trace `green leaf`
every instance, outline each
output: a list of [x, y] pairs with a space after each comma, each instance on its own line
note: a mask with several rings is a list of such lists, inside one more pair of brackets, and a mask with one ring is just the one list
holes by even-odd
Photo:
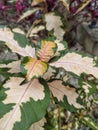
[[28, 46], [30, 44], [29, 41], [24, 34], [19, 34], [21, 33], [14, 32], [14, 38], [18, 43], [21, 47], [25, 48], [27, 44]]
[[59, 40], [62, 41], [63, 39], [64, 34], [65, 32], [63, 28], [60, 26], [63, 26], [63, 24], [61, 20], [61, 17], [60, 16], [56, 16], [55, 13], [48, 13], [46, 14], [45, 14], [46, 28], [48, 31], [54, 30], [54, 35], [58, 41]]

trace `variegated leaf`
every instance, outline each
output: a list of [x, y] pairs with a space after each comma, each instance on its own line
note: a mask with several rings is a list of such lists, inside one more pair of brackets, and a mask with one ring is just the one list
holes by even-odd
[[18, 61], [14, 61], [8, 64], [0, 64], [0, 68], [8, 68], [11, 69], [7, 71], [10, 73], [16, 73], [20, 72], [20, 67], [21, 61], [19, 59]]
[[45, 63], [39, 60], [33, 58], [27, 57], [26, 56], [23, 60], [21, 67], [21, 71], [25, 74], [26, 74], [27, 81], [28, 80], [29, 80], [35, 77], [39, 77], [43, 75], [47, 70], [48, 69], [48, 65]]
[[96, 67], [96, 63], [94, 62], [93, 58], [85, 56], [84, 58], [82, 55], [81, 55], [74, 52], [70, 53], [68, 53], [64, 56], [59, 59], [59, 60], [55, 62], [50, 64], [52, 66], [58, 67], [62, 67], [67, 71], [75, 73], [75, 74], [80, 76], [80, 74], [84, 72], [84, 73], [89, 74], [91, 74], [97, 78], [98, 78], [98, 67]]
[[19, 22], [27, 17], [28, 17], [37, 11], [41, 9], [42, 8], [32, 8], [34, 9], [30, 9], [22, 14], [18, 20], [18, 22]]
[[38, 52], [38, 56], [41, 61], [48, 62], [50, 59], [51, 58], [53, 57], [56, 50], [56, 46], [57, 47], [55, 42], [43, 40], [42, 42], [41, 40], [41, 47], [39, 51]]
[[[36, 26], [38, 26], [38, 24], [40, 24], [41, 23], [41, 19], [40, 20], [35, 20], [32, 25], [29, 29], [26, 35], [28, 38], [29, 36], [35, 36], [37, 31], [38, 32], [39, 28], [36, 29]], [[39, 27], [40, 27], [40, 29], [44, 27], [40, 25]], [[41, 26], [41, 27], [40, 26]], [[32, 32], [33, 31], [33, 32]]]
[[98, 126], [94, 121], [94, 120], [90, 118], [92, 117], [84, 117], [83, 119], [82, 117], [82, 122], [87, 125], [91, 128], [93, 129], [91, 130], [98, 130]]
[[7, 46], [14, 52], [20, 54], [18, 55], [26, 56], [35, 57], [35, 48], [32, 48], [32, 47], [28, 45], [27, 44], [25, 48], [20, 47], [19, 43], [14, 39], [14, 33], [10, 32], [12, 31], [7, 28], [3, 28], [5, 29], [0, 29], [0, 41], [4, 41]]
[[[47, 108], [49, 101], [49, 93], [48, 88], [46, 84], [43, 80], [34, 79], [27, 83], [23, 85], [19, 85], [21, 84], [22, 81], [23, 83], [24, 78], [16, 77], [11, 77], [3, 86], [6, 90], [5, 92], [7, 96], [5, 100], [3, 100], [3, 103], [6, 104], [11, 103], [15, 103], [12, 110], [10, 110], [10, 112], [5, 114], [0, 120], [0, 130], [28, 130], [29, 128], [32, 124], [33, 123], [40, 120], [44, 116], [46, 108]], [[38, 113], [42, 112], [41, 113], [41, 114]]]
[[49, 83], [50, 92], [51, 91], [53, 95], [53, 96], [57, 98], [59, 100], [57, 101], [62, 101], [63, 103], [63, 99], [65, 95], [66, 96], [69, 104], [72, 105], [77, 108], [81, 108], [82, 107], [78, 102], [77, 104], [77, 99], [79, 95], [76, 93], [76, 89], [75, 88], [71, 88], [67, 86], [65, 86], [61, 83], [63, 82], [59, 80], [56, 80]]
[[45, 15], [46, 27], [47, 30], [50, 31], [54, 29], [54, 35], [58, 41], [59, 40], [62, 41], [63, 39], [63, 38], [65, 31], [60, 27], [63, 26], [60, 16], [57, 16], [53, 13], [49, 13]]
[[56, 54], [58, 55], [60, 51], [64, 51], [68, 48], [67, 43], [66, 41], [55, 40], [55, 42], [57, 45], [57, 50]]
[[29, 37], [35, 36], [38, 32], [44, 30], [46, 28], [42, 25], [38, 25], [40, 26], [33, 27], [31, 31], [30, 29], [31, 33], [30, 31]]

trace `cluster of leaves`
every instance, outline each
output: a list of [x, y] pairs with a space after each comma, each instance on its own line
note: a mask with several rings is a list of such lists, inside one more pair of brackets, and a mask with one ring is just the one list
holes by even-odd
[[[82, 123], [88, 126], [94, 130], [97, 130], [98, 128], [97, 124], [93, 120], [93, 115], [88, 111], [93, 111], [93, 107], [98, 104], [98, 99], [93, 98], [93, 94], [97, 92], [98, 88], [97, 80], [98, 78], [98, 58], [70, 50], [67, 46], [66, 42], [63, 38], [66, 32], [65, 29], [65, 25], [62, 17], [57, 12], [50, 10], [48, 5], [49, 1], [41, 0], [33, 0], [31, 3], [32, 8], [23, 13], [20, 17], [17, 22], [20, 23], [33, 14], [39, 18], [34, 19], [33, 23], [27, 32], [25, 32], [17, 27], [18, 28], [9, 28], [6, 26], [0, 28], [0, 41], [7, 46], [10, 50], [18, 55], [17, 60], [11, 60], [0, 62], [0, 72], [5, 78], [0, 87], [0, 123], [0, 130], [44, 130], [44, 126], [46, 130], [54, 129], [49, 125], [49, 121], [47, 118], [48, 114], [44, 119], [46, 111], [50, 111], [51, 105], [52, 103], [65, 109], [67, 113], [72, 113], [72, 115], [68, 114], [66, 117], [66, 124], [57, 128], [58, 129], [78, 129]], [[78, 86], [72, 85], [69, 81], [71, 76], [77, 79]], [[63, 0], [58, 1], [58, 3], [61, 2], [68, 12], [69, 9], [69, 4]], [[55, 7], [55, 2], [54, 0], [53, 6]], [[41, 35], [42, 32], [45, 35]]]

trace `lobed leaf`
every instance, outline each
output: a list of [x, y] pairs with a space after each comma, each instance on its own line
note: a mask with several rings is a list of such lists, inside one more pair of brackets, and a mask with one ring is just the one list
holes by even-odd
[[6, 106], [9, 103], [13, 103], [15, 104], [13, 108], [14, 109], [11, 109], [9, 113], [6, 113], [0, 121], [0, 130], [28, 130], [29, 128], [32, 124], [33, 123], [40, 120], [45, 114], [45, 112], [49, 102], [49, 91], [47, 85], [43, 79], [38, 80], [38, 79], [31, 80], [31, 81], [23, 85], [20, 85], [22, 81], [23, 83], [24, 78], [15, 77], [11, 77], [3, 86], [6, 90], [7, 88], [6, 93], [7, 96], [5, 100], [3, 100], [3, 102]]
[[76, 93], [76, 89], [75, 88], [71, 88], [62, 84], [62, 81], [58, 80], [54, 80], [56, 81], [53, 81], [49, 83], [49, 87], [54, 97], [55, 97], [59, 100], [57, 101], [62, 101], [63, 103], [63, 99], [65, 95], [66, 96], [69, 104], [72, 105], [77, 108], [81, 108], [82, 106], [81, 105], [77, 103], [77, 99], [79, 95]]
[[49, 13], [45, 15], [46, 27], [47, 30], [50, 31], [54, 29], [54, 35], [58, 41], [59, 40], [62, 41], [63, 39], [63, 38], [65, 31], [60, 27], [63, 26], [61, 19], [61, 17], [59, 16], [57, 16], [53, 13]]
[[55, 62], [50, 64], [52, 66], [58, 67], [62, 67], [67, 71], [69, 71], [75, 73], [75, 74], [80, 76], [80, 74], [84, 72], [84, 73], [89, 74], [91, 74], [97, 78], [98, 78], [98, 67], [96, 67], [96, 63], [94, 62], [93, 58], [85, 56], [86, 57], [81, 57], [83, 56], [74, 52], [70, 53], [69, 51], [65, 56], [61, 57], [58, 61]]
[[41, 47], [39, 51], [38, 52], [38, 56], [41, 61], [48, 62], [54, 55], [56, 48], [57, 47], [55, 42], [43, 40], [42, 42], [41, 40]]
[[25, 74], [26, 74], [27, 81], [28, 80], [29, 80], [35, 77], [39, 77], [43, 75], [47, 70], [48, 69], [48, 65], [45, 63], [39, 60], [33, 58], [27, 57], [26, 56], [23, 60], [21, 67], [21, 71]]

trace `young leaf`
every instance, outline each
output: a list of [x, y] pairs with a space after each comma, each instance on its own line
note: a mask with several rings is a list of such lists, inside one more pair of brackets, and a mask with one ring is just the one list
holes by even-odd
[[7, 89], [6, 92], [7, 96], [5, 100], [3, 100], [3, 102], [4, 104], [13, 103], [15, 104], [12, 110], [11, 109], [9, 113], [6, 113], [0, 121], [0, 130], [28, 130], [31, 125], [35, 122], [41, 120], [45, 114], [45, 112], [49, 102], [49, 96], [50, 96], [48, 88], [46, 82], [42, 79], [34, 79], [27, 83], [23, 85], [19, 85], [21, 84], [22, 81], [23, 83], [24, 78], [15, 77], [11, 77], [4, 85], [3, 87], [6, 89]]
[[38, 52], [38, 56], [41, 61], [48, 62], [50, 59], [51, 58], [53, 57], [55, 52], [56, 48], [57, 47], [55, 42], [43, 40], [42, 42], [41, 40], [41, 48]]
[[39, 77], [43, 75], [47, 70], [48, 69], [48, 65], [45, 63], [39, 60], [33, 58], [27, 57], [26, 56], [23, 60], [21, 67], [21, 71], [25, 74], [26, 74], [27, 81], [28, 80], [29, 80], [35, 77]]
[[54, 35], [57, 39], [58, 40], [62, 41], [63, 40], [63, 36], [65, 32], [61, 27], [62, 26], [63, 26], [60, 16], [57, 16], [53, 13], [49, 13], [45, 15], [46, 27], [47, 30], [50, 31], [54, 29]]
[[6, 65], [7, 64], [0, 64], [0, 68], [8, 68], [11, 69], [7, 72], [12, 73], [16, 73], [20, 72], [20, 67], [21, 61], [19, 59], [18, 61], [14, 61]]
[[84, 72], [84, 73], [89, 74], [91, 74], [97, 78], [98, 78], [98, 67], [96, 67], [96, 62], [95, 64], [93, 58], [89, 57], [81, 57], [83, 56], [74, 52], [70, 53], [70, 52], [68, 53], [64, 56], [59, 59], [59, 60], [55, 62], [50, 64], [52, 66], [58, 67], [62, 67], [67, 71], [69, 71], [75, 73], [75, 74], [80, 76], [80, 74]]
[[7, 46], [14, 52], [20, 54], [18, 55], [26, 56], [35, 57], [35, 48], [31, 48], [33, 47], [27, 45], [25, 48], [20, 47], [19, 43], [14, 39], [14, 33], [10, 32], [12, 31], [6, 28], [4, 29], [0, 29], [0, 41], [4, 41]]
[[54, 97], [55, 97], [59, 100], [57, 101], [62, 101], [63, 103], [63, 99], [65, 95], [66, 96], [69, 104], [72, 105], [77, 108], [81, 108], [82, 106], [81, 105], [77, 103], [78, 94], [76, 92], [75, 88], [71, 88], [67, 86], [65, 86], [61, 83], [63, 82], [59, 80], [54, 80], [56, 81], [53, 81], [49, 83], [49, 87]]

